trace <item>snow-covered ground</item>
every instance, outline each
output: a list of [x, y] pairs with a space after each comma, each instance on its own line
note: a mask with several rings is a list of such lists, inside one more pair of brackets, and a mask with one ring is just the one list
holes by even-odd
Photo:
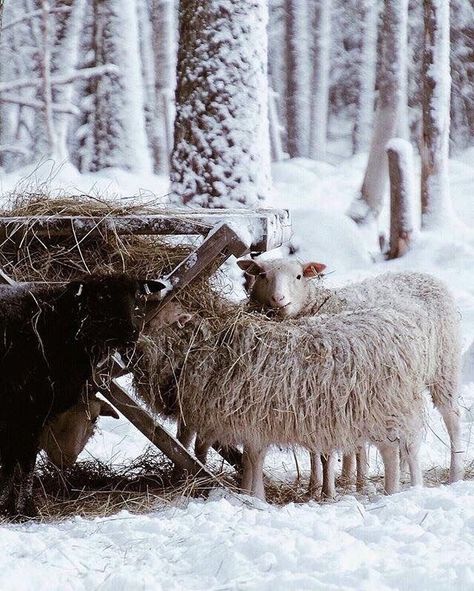
[[[290, 505], [278, 508], [233, 495], [225, 498], [217, 492], [207, 501], [192, 500], [173, 507], [159, 507], [148, 515], [119, 514], [111, 518], [88, 520], [77, 518], [58, 523], [15, 525], [3, 525], [0, 529], [0, 589], [75, 589], [258, 590], [323, 590], [448, 589], [474, 589], [474, 481], [445, 486], [405, 491], [388, 498], [375, 493], [368, 497], [342, 496], [336, 503]], [[413, 269], [430, 272], [445, 280], [455, 294], [462, 320], [464, 350], [474, 342], [474, 150], [470, 149], [451, 163], [451, 190], [460, 225], [435, 234], [420, 233], [412, 251], [399, 261], [382, 262], [369, 235], [364, 235], [344, 214], [362, 179], [366, 158], [358, 156], [333, 165], [301, 159], [274, 165], [275, 196], [267, 205], [291, 208], [298, 257], [328, 264], [327, 284], [337, 285], [391, 269]], [[0, 176], [0, 192], [10, 190], [21, 180], [31, 187], [45, 182], [52, 189], [63, 187], [69, 192], [131, 196], [139, 194], [150, 200], [167, 192], [167, 180], [159, 177], [137, 177], [115, 170], [95, 175], [81, 176], [67, 164], [52, 171], [50, 163], [38, 169]], [[128, 422], [104, 418], [102, 428], [83, 455], [120, 463], [141, 453], [147, 443]], [[422, 454], [425, 469], [448, 466], [449, 458], [446, 433], [435, 411], [431, 412]], [[470, 440], [474, 416], [474, 370], [467, 365], [462, 389], [463, 433], [468, 463], [474, 461], [474, 443]], [[292, 454], [276, 451], [268, 457], [267, 472], [273, 478], [293, 479], [296, 471]], [[307, 453], [298, 454], [300, 470], [308, 467]], [[372, 453], [372, 471], [377, 472], [381, 466], [376, 453]]]

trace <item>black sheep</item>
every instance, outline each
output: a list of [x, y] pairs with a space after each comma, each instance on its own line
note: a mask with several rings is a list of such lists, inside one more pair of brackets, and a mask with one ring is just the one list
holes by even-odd
[[107, 353], [109, 348], [120, 349], [136, 341], [138, 332], [135, 310], [139, 283], [123, 275], [112, 275], [72, 282], [62, 286], [38, 286], [28, 285], [0, 288], [0, 327], [1, 331], [0, 352], [0, 457], [2, 467], [0, 481], [0, 512], [9, 516], [35, 516], [36, 509], [32, 494], [33, 474], [41, 430], [48, 421], [77, 403], [96, 365]]

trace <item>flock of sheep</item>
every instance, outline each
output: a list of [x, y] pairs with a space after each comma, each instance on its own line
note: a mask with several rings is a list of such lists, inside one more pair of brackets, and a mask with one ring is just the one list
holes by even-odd
[[[343, 476], [363, 489], [367, 475], [367, 444], [375, 445], [384, 461], [385, 491], [392, 494], [399, 489], [401, 460], [407, 461], [413, 486], [423, 482], [418, 452], [426, 420], [426, 388], [446, 424], [451, 446], [450, 483], [462, 478], [463, 469], [458, 392], [460, 365], [459, 317], [452, 298], [444, 284], [428, 275], [417, 273], [389, 273], [335, 290], [326, 289], [319, 277], [325, 265], [280, 259], [238, 261], [246, 277], [249, 304], [237, 307], [232, 322], [171, 300], [152, 321], [136, 344], [134, 373], [137, 394], [157, 412], [178, 421], [178, 438], [188, 447], [196, 433], [195, 454], [204, 464], [210, 445], [243, 446], [242, 491], [264, 499], [263, 462], [271, 445], [300, 446], [311, 454], [310, 493], [334, 497], [336, 453], [343, 453]], [[117, 416], [113, 408], [92, 396], [83, 413], [77, 411], [86, 382], [108, 345], [122, 348], [137, 338], [133, 315], [138, 286], [120, 279], [114, 294], [105, 280], [60, 291], [17, 290], [3, 311], [4, 339], [2, 346], [2, 404], [6, 411], [0, 422], [0, 455], [2, 463], [0, 486], [0, 510], [11, 517], [36, 513], [31, 491], [32, 472], [37, 451], [41, 446], [57, 463], [73, 463], [92, 433], [92, 424], [100, 414]], [[74, 380], [67, 378], [70, 365], [75, 366]], [[26, 363], [25, 350], [35, 361]]]
[[433, 277], [418, 273], [390, 273], [333, 291], [321, 287], [316, 278], [323, 267], [315, 262], [306, 265], [285, 259], [262, 262], [247, 260], [238, 263], [247, 275], [250, 309], [267, 313], [237, 318], [226, 329], [197, 311], [190, 311], [172, 303], [155, 318], [151, 340], [143, 349], [139, 364], [143, 373], [136, 378], [137, 393], [158, 412], [178, 420], [180, 440], [187, 446], [196, 432], [196, 456], [204, 463], [210, 444], [243, 445], [242, 490], [264, 499], [263, 462], [270, 445], [301, 446], [311, 452], [311, 492], [322, 490], [323, 496], [332, 497], [335, 493], [335, 453], [345, 453], [343, 476], [350, 480], [357, 455], [357, 487], [364, 487], [367, 470], [366, 445], [370, 443], [379, 449], [385, 467], [385, 491], [390, 494], [399, 490], [400, 457], [408, 462], [412, 485], [422, 484], [419, 448], [424, 428], [426, 403], [422, 393], [428, 388], [448, 430], [451, 448], [450, 483], [462, 478], [463, 473], [459, 410], [457, 398], [460, 363], [459, 317], [452, 298], [445, 286]]

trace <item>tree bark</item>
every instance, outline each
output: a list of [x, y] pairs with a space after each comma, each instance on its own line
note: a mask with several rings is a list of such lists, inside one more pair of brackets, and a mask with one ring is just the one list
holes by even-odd
[[424, 37], [422, 81], [423, 86], [422, 109], [422, 123], [423, 127], [421, 147], [421, 187], [422, 227], [431, 229], [449, 221], [452, 217], [452, 207], [450, 195], [448, 172], [450, 115], [450, 95], [451, 79], [450, 75], [449, 8], [449, 0], [424, 0]]
[[180, 7], [180, 32], [174, 149], [172, 156], [172, 201], [206, 207], [254, 206], [269, 194], [270, 182], [270, 162], [269, 131], [267, 107], [268, 98], [266, 29], [267, 15], [265, 4], [259, 0], [210, 0], [204, 3], [199, 0], [182, 0]]
[[356, 153], [363, 151], [368, 151], [370, 145], [371, 133], [374, 121], [375, 87], [377, 56], [377, 38], [379, 6], [377, 0], [364, 0], [363, 7], [362, 45], [361, 50], [359, 68], [359, 90], [357, 110], [353, 136], [353, 152]]
[[291, 158], [309, 156], [309, 132], [310, 110], [309, 94], [311, 74], [308, 32], [308, 24], [309, 14], [307, 0], [286, 0], [286, 66], [287, 70], [286, 103], [287, 125], [287, 150]]
[[172, 144], [172, 127], [170, 123], [170, 115], [176, 83], [176, 48], [177, 44], [176, 35], [175, 8], [174, 0], [152, 0], [152, 7], [153, 47], [155, 80], [154, 97], [153, 131], [151, 139], [152, 158], [155, 173], [164, 174], [169, 174], [170, 155]]
[[408, 0], [385, 0], [384, 7], [382, 64], [379, 70], [378, 83], [378, 98], [374, 129], [367, 167], [360, 193], [349, 209], [349, 216], [360, 224], [365, 224], [378, 217], [383, 206], [388, 176], [388, 167], [385, 149], [388, 141], [397, 135], [400, 122], [401, 107], [406, 87], [406, 58], [407, 44], [406, 39], [408, 4]]
[[404, 139], [397, 139], [388, 144], [387, 150], [390, 182], [390, 239], [388, 259], [398, 258], [404, 255], [410, 247], [414, 231], [412, 211], [414, 201], [413, 182], [413, 156], [411, 144]]
[[117, 167], [137, 173], [149, 173], [151, 169], [151, 160], [149, 156], [145, 125], [143, 81], [139, 56], [138, 31], [138, 21], [135, 3], [128, 0], [94, 0], [94, 47], [96, 59], [95, 65], [115, 64], [119, 70], [118, 74], [102, 77], [98, 80], [93, 93], [94, 104], [93, 131], [93, 154], [90, 164], [92, 172], [110, 167]]
[[326, 157], [326, 150], [328, 119], [329, 87], [331, 37], [331, 0], [318, 0], [314, 16], [315, 44], [314, 48], [312, 93], [311, 100], [311, 113], [310, 156], [315, 159], [322, 160]]

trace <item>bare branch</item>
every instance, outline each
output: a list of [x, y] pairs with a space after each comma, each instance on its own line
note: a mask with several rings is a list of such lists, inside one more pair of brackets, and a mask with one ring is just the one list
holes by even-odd
[[[28, 107], [35, 109], [40, 109], [44, 107], [41, 101], [29, 100], [17, 97], [13, 97], [1, 96], [0, 103], [4, 102], [5, 103], [17, 104], [21, 106]], [[53, 103], [52, 106], [53, 111], [59, 113], [64, 113], [72, 115], [80, 115], [80, 110], [76, 106], [71, 104], [69, 105], [65, 104]]]
[[[6, 24], [2, 26], [2, 31], [4, 31], [32, 18], [41, 16], [43, 10], [39, 9], [34, 11], [29, 12], [18, 18], [13, 20]], [[65, 7], [61, 7], [49, 9], [49, 14], [58, 13], [63, 13], [71, 11], [71, 7], [63, 6]]]
[[[79, 79], [86, 79], [94, 77], [98, 77], [109, 74], [119, 74], [119, 68], [113, 64], [106, 64], [89, 68], [84, 68], [77, 71], [73, 75], [58, 77], [52, 77], [51, 82], [52, 86], [69, 84]], [[44, 82], [40, 79], [22, 79], [15, 81], [7, 82], [0, 84], [0, 94], [5, 92], [22, 88], [35, 87], [41, 86]]]

